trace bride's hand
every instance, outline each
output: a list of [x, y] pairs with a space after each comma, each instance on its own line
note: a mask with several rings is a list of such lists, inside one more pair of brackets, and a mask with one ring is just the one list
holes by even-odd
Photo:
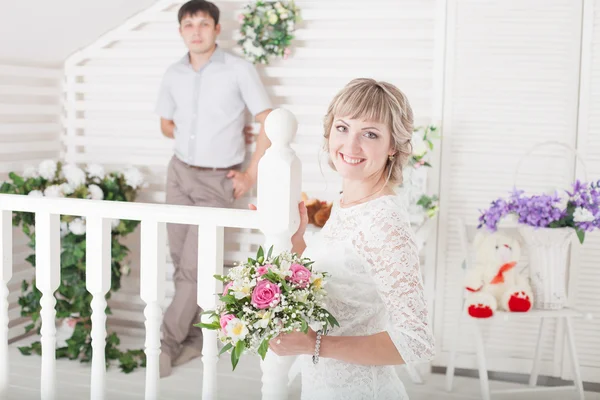
[[[299, 227], [292, 237], [292, 243], [302, 241], [308, 224], [308, 216], [307, 209], [303, 201], [301, 201], [298, 206], [299, 207], [300, 221]], [[256, 211], [257, 207], [253, 204], [249, 204], [248, 206], [250, 210]]]
[[302, 332], [293, 332], [286, 334], [282, 334], [271, 340], [269, 346], [271, 350], [279, 356], [313, 355], [316, 341], [316, 334], [310, 327], [306, 334]]

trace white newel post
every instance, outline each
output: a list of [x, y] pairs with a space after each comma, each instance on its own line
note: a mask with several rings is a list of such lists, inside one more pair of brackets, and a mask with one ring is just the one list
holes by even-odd
[[[217, 302], [217, 294], [222, 293], [222, 282], [213, 278], [215, 274], [222, 275], [224, 258], [224, 227], [206, 227], [200, 226], [198, 232], [198, 261], [197, 302], [202, 310], [215, 310]], [[213, 400], [217, 398], [217, 364], [218, 360], [217, 331], [203, 329], [203, 342], [202, 357], [203, 367], [202, 400]], [[204, 320], [207, 324], [211, 321]]]
[[140, 274], [141, 292], [141, 298], [146, 304], [144, 312], [145, 317], [146, 339], [145, 345], [146, 367], [145, 400], [156, 400], [159, 396], [159, 365], [160, 343], [160, 328], [162, 321], [162, 310], [161, 306], [165, 296], [166, 242], [166, 223], [149, 220], [142, 220], [141, 227], [141, 270]]
[[[276, 109], [269, 114], [265, 122], [265, 131], [272, 144], [259, 163], [257, 188], [258, 192], [257, 208], [260, 216], [261, 229], [265, 236], [265, 252], [273, 245], [273, 254], [291, 249], [291, 237], [299, 225], [298, 204], [301, 198], [301, 188], [302, 174], [300, 161], [290, 145], [296, 133], [297, 127], [297, 121], [295, 117], [290, 111], [283, 109]], [[261, 364], [262, 372], [262, 400], [281, 400], [288, 398], [288, 372], [293, 361], [294, 357], [279, 357], [269, 350], [265, 359]]]
[[105, 297], [111, 285], [111, 220], [99, 217], [88, 217], [86, 221], [86, 288], [93, 296], [91, 304], [92, 312], [92, 330], [91, 334], [93, 351], [92, 362], [90, 395], [92, 400], [103, 400], [105, 396], [106, 370], [105, 356], [106, 330], [106, 311], [107, 303]]
[[1, 276], [0, 289], [0, 369], [0, 398], [6, 398], [8, 389], [9, 373], [8, 344], [8, 326], [9, 322], [8, 307], [8, 299], [9, 291], [7, 286], [12, 276], [12, 211], [0, 210], [0, 272]]
[[55, 356], [56, 338], [56, 329], [55, 322], [56, 312], [55, 308], [56, 302], [54, 295], [59, 286], [60, 280], [60, 215], [46, 212], [35, 212], [35, 251], [36, 273], [36, 285], [42, 294], [41, 302], [41, 341], [42, 353], [41, 376], [41, 400], [52, 400], [56, 398], [56, 360]]

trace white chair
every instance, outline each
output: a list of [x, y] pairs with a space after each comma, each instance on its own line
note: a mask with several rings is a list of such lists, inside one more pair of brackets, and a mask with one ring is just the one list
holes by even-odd
[[[561, 310], [541, 310], [533, 309], [525, 313], [515, 313], [496, 311], [493, 317], [486, 320], [469, 317], [465, 309], [464, 298], [465, 291], [462, 286], [456, 289], [461, 291], [460, 304], [456, 304], [461, 310], [455, 329], [452, 346], [446, 373], [446, 391], [452, 391], [453, 379], [455, 371], [455, 364], [460, 338], [465, 329], [471, 329], [474, 335], [474, 345], [478, 367], [482, 399], [489, 400], [492, 394], [505, 393], [517, 393], [533, 391], [546, 391], [563, 390], [568, 387], [576, 389], [579, 399], [584, 400], [582, 380], [573, 333], [572, 318], [577, 317], [591, 318], [591, 316], [571, 308], [565, 308]], [[490, 391], [486, 361], [484, 341], [480, 325], [491, 319], [499, 319], [503, 321], [518, 319], [540, 319], [538, 338], [531, 372], [529, 380], [529, 387], [524, 388], [494, 391]], [[572, 386], [537, 387], [537, 382], [542, 352], [541, 347], [545, 323], [549, 318], [554, 318], [564, 323], [564, 337], [568, 344], [573, 368], [574, 382]], [[459, 233], [462, 253], [464, 257], [466, 268], [471, 268], [473, 264], [471, 259], [472, 249], [471, 243], [476, 231], [476, 225], [468, 225], [462, 220], [458, 220]], [[519, 235], [515, 225], [511, 227], [503, 228], [502, 231], [514, 235]]]

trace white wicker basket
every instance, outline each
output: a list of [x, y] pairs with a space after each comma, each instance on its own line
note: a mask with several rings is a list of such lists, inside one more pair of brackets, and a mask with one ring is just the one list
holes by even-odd
[[[534, 299], [534, 308], [554, 310], [565, 308], [567, 301], [567, 279], [569, 263], [569, 252], [575, 232], [573, 228], [539, 228], [526, 225], [519, 225], [519, 232], [524, 240], [530, 260], [530, 276]], [[525, 154], [519, 161], [515, 170], [513, 181], [515, 188], [519, 170], [524, 159], [536, 150], [547, 145], [556, 145], [564, 147], [576, 155], [584, 168], [584, 174], [587, 180], [586, 166], [581, 154], [575, 149], [566, 143], [554, 141], [548, 141], [536, 145]]]

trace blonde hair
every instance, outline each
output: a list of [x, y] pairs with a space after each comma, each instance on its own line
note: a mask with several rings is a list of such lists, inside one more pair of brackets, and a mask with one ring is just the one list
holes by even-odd
[[[408, 100], [404, 93], [392, 84], [367, 78], [359, 78], [351, 81], [334, 97], [329, 106], [324, 121], [325, 152], [329, 153], [329, 137], [335, 116], [344, 116], [354, 119], [359, 119], [381, 123], [387, 126], [391, 134], [391, 146], [394, 156], [386, 162], [384, 172], [389, 178], [389, 184], [401, 184], [403, 177], [403, 169], [412, 153], [412, 147], [410, 142], [413, 132], [413, 112]], [[332, 160], [329, 157], [329, 165], [335, 170]]]

